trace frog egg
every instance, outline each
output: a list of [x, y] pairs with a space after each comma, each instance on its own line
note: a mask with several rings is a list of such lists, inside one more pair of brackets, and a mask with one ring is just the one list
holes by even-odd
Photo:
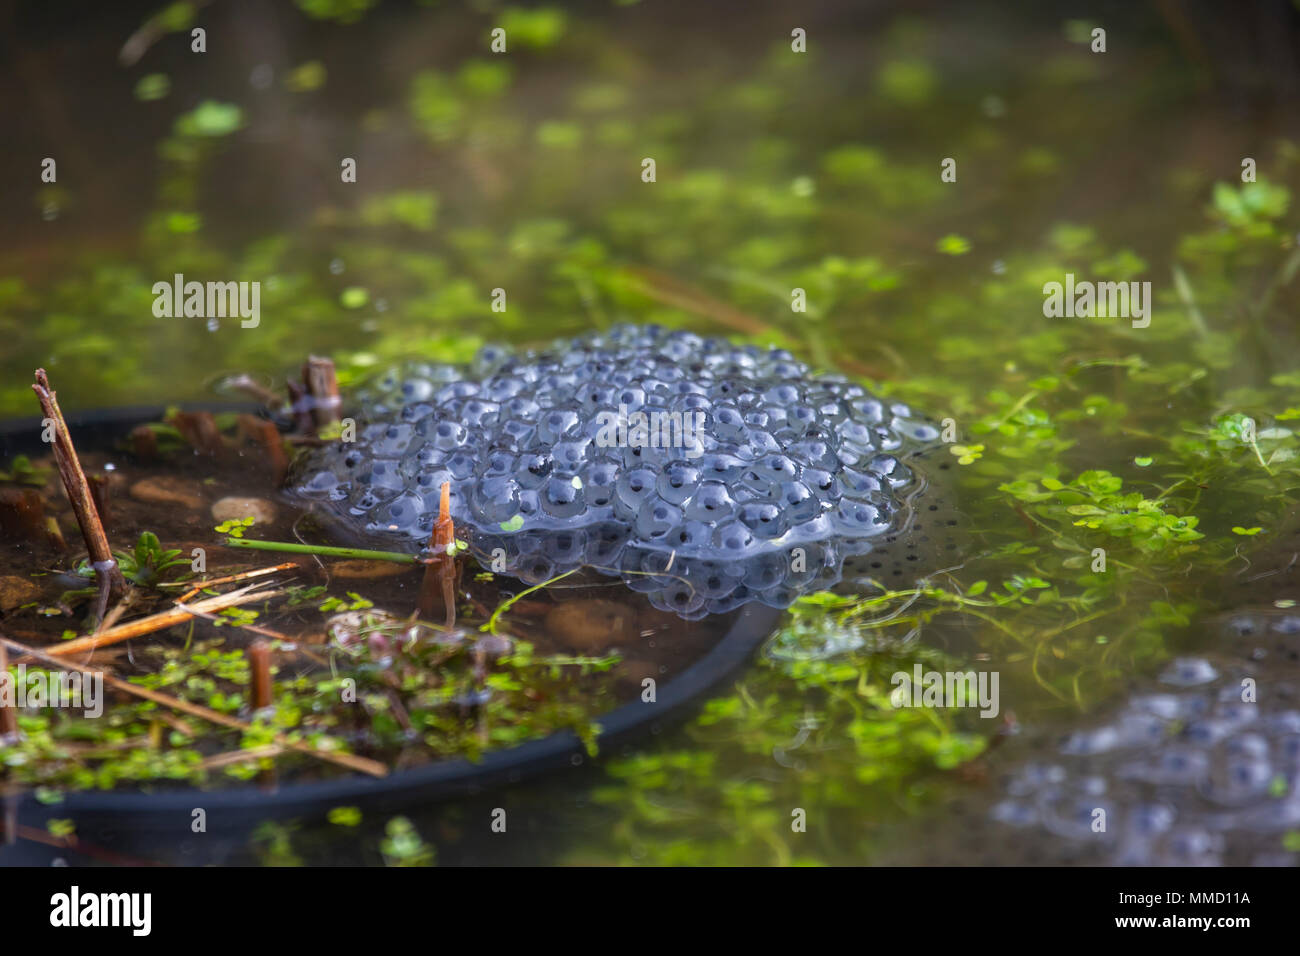
[[589, 506], [602, 507], [612, 504], [615, 493], [615, 486], [619, 473], [619, 466], [611, 461], [594, 461], [585, 465], [581, 474]]
[[532, 554], [521, 554], [514, 570], [515, 575], [527, 584], [537, 584], [555, 577], [555, 564], [543, 554], [534, 553]]
[[525, 519], [535, 517], [542, 512], [541, 497], [536, 489], [521, 488], [519, 495], [519, 512]]
[[696, 491], [700, 478], [700, 469], [686, 461], [677, 460], [669, 462], [665, 465], [656, 482], [656, 491], [661, 498], [673, 504], [681, 505]]
[[736, 558], [744, 556], [753, 548], [756, 539], [752, 532], [743, 524], [738, 521], [728, 521], [715, 528], [713, 540], [715, 548], [725, 556]]
[[885, 420], [885, 410], [883, 404], [879, 400], [872, 398], [864, 398], [851, 403], [850, 407], [856, 420], [867, 425], [879, 424]]
[[651, 604], [661, 610], [671, 611], [689, 619], [698, 612], [704, 612], [706, 597], [687, 580], [676, 579], [670, 581], [663, 587], [651, 593], [650, 598]]
[[448, 452], [435, 448], [432, 444], [425, 443], [403, 457], [399, 466], [399, 471], [410, 480], [415, 479], [422, 474], [432, 469], [438, 468], [444, 464], [449, 456]]
[[747, 467], [746, 463], [736, 455], [721, 451], [707, 452], [697, 460], [701, 481], [710, 479], [725, 482], [735, 480]]
[[445, 463], [445, 467], [452, 475], [456, 481], [462, 481], [472, 476], [476, 463], [474, 457], [465, 450], [457, 450], [448, 457]]
[[741, 505], [737, 512], [738, 520], [758, 539], [773, 539], [781, 537], [787, 531], [788, 523], [782, 511], [777, 505], [770, 502], [755, 501]]
[[542, 542], [541, 553], [554, 563], [556, 567], [569, 567], [584, 564], [588, 545], [588, 534], [582, 530], [560, 531], [547, 535]]
[[762, 591], [782, 583], [786, 580], [790, 562], [789, 557], [782, 553], [759, 554], [746, 562], [743, 584], [755, 591]]
[[573, 409], [559, 408], [542, 413], [538, 420], [537, 431], [537, 439], [545, 445], [553, 445], [577, 430], [579, 422], [579, 413]]
[[637, 386], [628, 386], [617, 390], [614, 402], [629, 413], [643, 409], [646, 399], [645, 390]]
[[775, 385], [766, 389], [762, 393], [762, 398], [765, 403], [775, 406], [786, 407], [799, 403], [803, 397], [799, 388], [795, 385], [787, 382]]
[[629, 545], [621, 551], [619, 562], [619, 571], [626, 586], [631, 590], [645, 594], [650, 594], [663, 588], [670, 580], [661, 573], [667, 565], [669, 555], [660, 553]]
[[435, 425], [429, 438], [435, 448], [450, 451], [460, 447], [465, 443], [467, 432], [464, 426], [455, 421], [440, 421]]
[[764, 455], [772, 455], [780, 452], [784, 446], [774, 435], [767, 431], [757, 428], [749, 428], [747, 432], [747, 440], [746, 444], [750, 457], [755, 458]]
[[421, 498], [413, 494], [402, 494], [377, 509], [375, 519], [378, 524], [390, 530], [399, 532], [414, 526], [425, 509]]
[[634, 529], [637, 535], [647, 541], [656, 543], [667, 540], [670, 533], [681, 525], [683, 518], [681, 509], [675, 505], [649, 495], [643, 502], [635, 520]]
[[879, 477], [870, 473], [858, 471], [849, 467], [844, 467], [840, 471], [836, 479], [841, 496], [851, 496], [866, 497], [878, 494], [882, 488], [882, 483]]
[[720, 441], [741, 441], [745, 439], [747, 431], [743, 416], [739, 409], [733, 405], [717, 404], [713, 409], [711, 433]]
[[858, 422], [846, 422], [839, 429], [838, 434], [841, 441], [859, 451], [874, 450], [872, 429], [866, 424]]
[[705, 605], [709, 613], [714, 614], [728, 613], [752, 600], [753, 595], [750, 589], [744, 585], [740, 585], [728, 594], [707, 600]]
[[832, 472], [836, 471], [840, 465], [837, 455], [828, 442], [815, 438], [805, 438], [788, 446], [787, 453], [792, 457], [797, 457], [811, 467]]
[[[623, 568], [626, 549], [676, 555], [675, 574], [653, 574], [647, 591], [655, 602], [690, 617], [753, 600], [780, 603], [800, 591], [838, 579], [842, 558], [862, 552], [894, 519], [902, 492], [917, 480], [902, 461], [905, 446], [933, 435], [900, 407], [888, 407], [843, 376], [815, 376], [786, 353], [654, 328], [615, 327], [532, 354], [484, 349], [468, 369], [417, 362], [360, 392], [358, 419], [364, 423], [360, 442], [308, 451], [290, 489], [324, 505], [358, 530], [380, 530], [407, 539], [414, 550], [426, 545], [442, 482], [453, 484], [453, 509], [464, 536], [485, 535], [517, 516], [526, 520], [528, 531], [510, 535], [509, 561], [523, 573], [530, 554], [546, 557], [557, 570], [596, 562], [609, 569]], [[645, 430], [645, 443], [609, 442], [621, 403], [625, 412], [666, 413], [677, 428]], [[809, 560], [798, 573], [787, 565], [792, 547], [806, 547]], [[707, 595], [681, 602], [687, 592], [667, 590], [680, 577]], [[784, 581], [772, 583], [778, 558], [787, 564]], [[859, 510], [865, 503], [876, 509], [877, 521]], [[707, 590], [699, 579], [704, 573], [717, 578]]]
[[573, 438], [552, 445], [551, 454], [554, 468], [556, 473], [573, 476], [579, 473], [583, 464], [588, 458], [588, 447], [591, 443], [590, 438]]
[[506, 449], [491, 449], [483, 457], [476, 471], [480, 477], [490, 477], [513, 476], [517, 468], [516, 456]]
[[324, 470], [312, 473], [305, 481], [301, 482], [299, 486], [303, 494], [313, 497], [322, 497], [327, 496], [336, 489], [339, 484], [339, 479], [332, 471]]
[[722, 518], [734, 513], [736, 505], [726, 485], [719, 481], [700, 481], [699, 486], [686, 504], [684, 512], [687, 517], [696, 520], [715, 523]]
[[383, 385], [387, 386], [387, 390], [399, 390], [402, 402], [406, 404], [426, 402], [433, 396], [435, 389], [434, 384], [428, 380], [418, 379], [411, 379], [399, 384], [395, 379], [389, 379]]
[[469, 428], [485, 430], [494, 426], [499, 415], [501, 407], [499, 403], [475, 398], [465, 402], [461, 410], [460, 416], [463, 423]]
[[498, 374], [486, 382], [482, 391], [482, 396], [499, 403], [506, 403], [526, 388], [525, 383], [507, 375]]
[[901, 463], [894, 455], [882, 454], [872, 458], [867, 466], [868, 470], [878, 475], [888, 483], [891, 488], [901, 487], [910, 483], [913, 477], [910, 468]]
[[595, 411], [616, 408], [617, 404], [616, 397], [617, 390], [615, 386], [593, 382], [580, 387], [576, 394], [581, 408], [589, 414]]
[[477, 374], [482, 375], [487, 373], [505, 361], [509, 356], [508, 350], [499, 346], [491, 345], [485, 345], [479, 349], [474, 358], [471, 369]]
[[520, 512], [520, 488], [511, 476], [491, 476], [483, 479], [476, 484], [470, 505], [480, 520], [489, 523], [500, 523], [508, 521]]
[[799, 480], [782, 481], [776, 489], [775, 498], [791, 527], [814, 517], [821, 512], [820, 502], [806, 484]]
[[639, 513], [641, 504], [646, 498], [653, 494], [656, 477], [655, 472], [647, 468], [637, 468], [622, 474], [616, 482], [614, 505], [616, 513], [629, 519]]
[[831, 513], [832, 524], [840, 531], [850, 534], [869, 534], [883, 532], [888, 526], [888, 517], [880, 508], [865, 500], [850, 498], [843, 498]]
[[544, 452], [534, 452], [519, 455], [515, 477], [521, 488], [536, 489], [541, 487], [550, 479], [553, 468], [553, 463], [550, 455]]
[[372, 462], [370, 470], [357, 475], [357, 482], [368, 485], [374, 494], [382, 499], [392, 497], [404, 489], [406, 483], [395, 462], [385, 459], [377, 459]]
[[694, 586], [705, 599], [718, 598], [732, 593], [739, 582], [734, 575], [735, 568], [713, 561], [699, 561], [691, 565], [691, 579]]
[[613, 522], [605, 522], [592, 527], [587, 533], [586, 563], [598, 567], [610, 567], [618, 564], [627, 536], [626, 527]]
[[940, 430], [929, 422], [911, 420], [901, 417], [895, 417], [893, 421], [894, 430], [898, 433], [917, 442], [928, 443], [937, 440], [940, 436]]
[[782, 482], [796, 479], [798, 472], [798, 466], [791, 458], [783, 454], [775, 453], [762, 456], [752, 464], [751, 470], [768, 482]]
[[674, 526], [664, 537], [664, 540], [676, 548], [688, 553], [710, 550], [714, 527], [707, 523], [695, 520], [685, 520]]
[[833, 501], [838, 500], [840, 494], [834, 474], [828, 470], [810, 467], [803, 467], [800, 472], [800, 477], [807, 487], [822, 501]]
[[586, 508], [581, 479], [575, 476], [571, 477], [554, 476], [548, 480], [540, 493], [541, 503], [543, 511], [556, 518], [570, 518], [582, 513]]

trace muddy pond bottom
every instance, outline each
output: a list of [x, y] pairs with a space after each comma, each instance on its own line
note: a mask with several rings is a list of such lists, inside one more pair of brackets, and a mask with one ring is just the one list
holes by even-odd
[[[275, 492], [271, 466], [257, 447], [242, 440], [231, 417], [218, 416], [219, 448], [207, 455], [183, 445], [95, 448], [95, 434], [73, 428], [86, 471], [102, 479], [108, 536], [133, 587], [114, 625], [123, 626], [253, 585], [255, 599], [213, 608], [176, 624], [62, 658], [71, 666], [94, 669], [177, 702], [171, 707], [108, 687], [102, 719], [33, 706], [20, 711], [23, 738], [5, 749], [3, 778], [20, 788], [59, 791], [284, 785], [357, 775], [355, 768], [293, 748], [297, 743], [372, 761], [389, 774], [438, 761], [470, 759], [570, 730], [594, 754], [603, 716], [633, 702], [652, 701], [717, 646], [736, 614], [686, 622], [612, 580], [574, 577], [525, 595], [525, 586], [508, 576], [464, 573], [457, 590], [458, 620], [449, 627], [415, 618], [424, 565], [252, 550], [231, 545], [230, 526], [250, 540], [301, 543], [320, 538], [311, 518]], [[87, 635], [85, 619], [94, 591], [70, 510], [49, 456], [30, 460], [27, 485], [4, 488], [8, 526], [0, 556], [0, 628], [7, 637], [44, 654], [60, 655], [60, 645]], [[270, 644], [271, 700], [259, 706], [249, 647], [256, 641]], [[10, 660], [40, 674], [44, 665], [11, 652]], [[240, 722], [234, 727], [207, 723], [208, 711]], [[47, 530], [51, 517], [67, 536], [61, 545]], [[274, 571], [249, 580], [240, 576], [261, 569]]]

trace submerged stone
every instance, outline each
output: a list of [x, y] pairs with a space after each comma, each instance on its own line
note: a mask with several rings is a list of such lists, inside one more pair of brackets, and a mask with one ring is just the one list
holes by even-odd
[[346, 536], [414, 553], [426, 546], [436, 518], [441, 485], [449, 481], [456, 531], [486, 568], [535, 583], [583, 565], [620, 578], [660, 607], [693, 619], [755, 600], [783, 608], [800, 595], [864, 576], [889, 584], [956, 557], [948, 532], [957, 520], [945, 511], [917, 464], [937, 443], [939, 431], [902, 404], [887, 402], [841, 376], [815, 376], [789, 353], [652, 327], [621, 326], [527, 353], [485, 348], [468, 367], [413, 364], [391, 372], [357, 396], [358, 440], [314, 449], [297, 464], [289, 482], [290, 493], [313, 502]]

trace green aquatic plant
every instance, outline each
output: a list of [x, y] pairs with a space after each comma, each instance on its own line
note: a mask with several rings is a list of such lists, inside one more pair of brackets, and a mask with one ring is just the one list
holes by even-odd
[[[132, 551], [115, 551], [114, 555], [125, 578], [135, 585], [148, 588], [157, 586], [168, 572], [181, 567], [189, 568], [192, 560], [183, 556], [182, 549], [164, 549], [157, 535], [149, 530], [141, 533]], [[77, 574], [92, 579], [96, 574], [87, 559], [77, 565]]]
[[0, 470], [0, 481], [42, 487], [47, 483], [52, 473], [52, 469], [36, 467], [26, 455], [15, 455], [9, 462], [9, 470]]

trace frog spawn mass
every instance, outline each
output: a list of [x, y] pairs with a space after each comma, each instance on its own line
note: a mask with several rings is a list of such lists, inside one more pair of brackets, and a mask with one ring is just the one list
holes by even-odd
[[940, 433], [901, 404], [888, 404], [843, 377], [815, 377], [788, 353], [651, 327], [622, 326], [521, 354], [485, 347], [468, 367], [414, 364], [389, 373], [357, 396], [357, 439], [312, 450], [295, 468], [289, 491], [313, 502], [350, 538], [415, 552], [428, 545], [443, 482], [449, 482], [456, 530], [484, 565], [534, 584], [581, 565], [620, 577], [658, 606], [691, 619], [726, 611], [752, 600], [783, 608], [803, 594], [836, 586], [850, 567], [881, 570], [883, 562], [863, 560], [922, 527], [909, 503], [927, 486], [913, 465]]

